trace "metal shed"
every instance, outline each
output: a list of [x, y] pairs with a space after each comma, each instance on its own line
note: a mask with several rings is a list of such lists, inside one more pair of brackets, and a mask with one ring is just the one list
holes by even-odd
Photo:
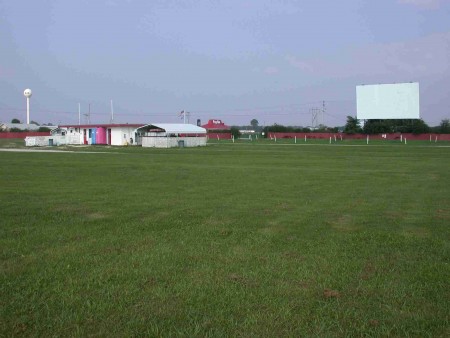
[[149, 124], [141, 127], [136, 130], [138, 136], [136, 141], [144, 147], [170, 148], [173, 147], [189, 147], [206, 146], [207, 137], [206, 136], [206, 129], [192, 124], [177, 124], [158, 123], [154, 124]]

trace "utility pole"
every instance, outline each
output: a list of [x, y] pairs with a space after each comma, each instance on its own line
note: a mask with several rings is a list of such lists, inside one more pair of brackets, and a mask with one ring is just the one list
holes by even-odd
[[313, 129], [318, 127], [320, 121], [319, 120], [319, 114], [321, 111], [321, 109], [319, 108], [311, 108], [310, 110], [312, 117], [312, 122], [311, 126]]
[[320, 124], [324, 125], [324, 115], [326, 110], [325, 101], [326, 100], [323, 100], [322, 105], [322, 123]]
[[82, 114], [86, 117], [87, 121], [87, 124], [90, 124], [90, 108], [91, 104], [89, 103], [88, 113], [84, 114]]

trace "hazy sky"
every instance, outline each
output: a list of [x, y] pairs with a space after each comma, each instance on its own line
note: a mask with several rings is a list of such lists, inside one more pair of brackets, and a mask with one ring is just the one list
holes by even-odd
[[229, 124], [247, 124], [254, 118], [266, 125], [274, 123], [306, 126], [311, 124], [311, 109], [320, 107], [325, 99], [324, 124], [330, 126], [344, 125], [347, 115], [356, 116], [355, 85], [364, 84], [419, 81], [420, 85], [421, 116], [429, 125], [438, 125], [441, 120], [450, 117], [450, 0], [317, 0], [313, 1], [275, 0], [147, 0], [21, 0], [0, 0], [0, 121], [9, 122], [14, 117], [26, 122], [26, 102], [22, 92], [26, 88], [32, 88], [31, 119], [41, 123], [78, 123], [78, 102], [84, 115], [91, 106], [91, 122], [108, 123], [110, 119], [110, 99], [114, 104], [115, 121], [124, 123], [179, 122], [178, 112], [185, 109], [191, 113], [191, 121], [218, 118]]

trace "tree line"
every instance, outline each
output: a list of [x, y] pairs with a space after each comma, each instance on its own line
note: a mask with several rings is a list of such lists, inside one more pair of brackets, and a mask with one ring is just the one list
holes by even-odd
[[355, 134], [359, 133], [370, 134], [397, 133], [405, 133], [420, 134], [431, 133], [450, 134], [450, 120], [446, 119], [442, 120], [439, 126], [430, 127], [421, 119], [374, 119], [365, 121], [364, 125], [361, 127], [361, 121], [355, 117], [347, 116], [347, 121], [345, 126], [343, 132], [347, 134]]
[[[30, 124], [33, 124], [40, 127], [36, 130], [32, 130], [24, 129], [17, 127], [12, 127], [7, 130], [4, 130], [0, 128], [0, 132], [27, 132], [31, 131], [44, 132], [50, 132], [50, 128], [47, 127], [53, 125], [49, 123], [46, 127], [45, 123], [44, 125], [40, 125], [40, 124], [34, 121], [30, 121]], [[21, 124], [21, 122], [19, 119], [15, 118], [14, 117], [11, 121], [11, 124]]]

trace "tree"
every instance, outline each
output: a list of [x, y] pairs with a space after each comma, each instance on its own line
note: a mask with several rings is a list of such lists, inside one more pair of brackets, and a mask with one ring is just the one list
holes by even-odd
[[391, 121], [392, 120], [375, 119], [371, 119], [366, 121], [363, 128], [363, 132], [366, 134], [381, 134], [393, 132], [393, 127]]
[[253, 118], [250, 122], [251, 127], [252, 125], [253, 130], [256, 130], [257, 129], [259, 124], [258, 120], [254, 119]]
[[239, 138], [241, 134], [240, 133], [239, 128], [235, 126], [232, 126], [230, 130], [232, 135], [233, 135], [235, 139]]
[[430, 129], [428, 125], [421, 119], [416, 119], [412, 121], [411, 132], [414, 134], [421, 134], [428, 133]]
[[349, 116], [347, 116], [347, 122], [344, 128], [344, 133], [348, 134], [352, 134], [361, 133], [362, 131], [359, 120], [355, 117]]
[[16, 124], [20, 124], [21, 123], [19, 119], [18, 119], [15, 118], [11, 120], [11, 123]]
[[439, 132], [442, 134], [450, 134], [450, 120], [448, 119], [443, 119], [440, 124], [439, 128]]
[[33, 124], [39, 126], [39, 123], [35, 121], [31, 121], [30, 124]]

